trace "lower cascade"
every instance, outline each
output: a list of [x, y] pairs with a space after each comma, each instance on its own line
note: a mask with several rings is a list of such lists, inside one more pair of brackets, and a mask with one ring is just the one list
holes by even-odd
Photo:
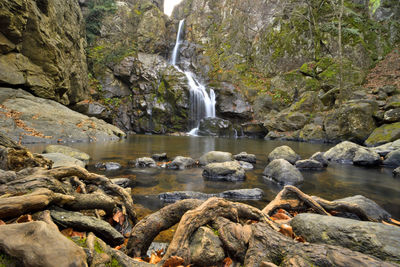
[[179, 51], [179, 47], [181, 43], [181, 38], [184, 22], [182, 19], [179, 24], [177, 36], [175, 45], [172, 56], [171, 63], [176, 69], [182, 73], [184, 73], [188, 81], [188, 84], [190, 88], [190, 119], [189, 126], [193, 129], [189, 131], [189, 135], [197, 135], [198, 128], [200, 123], [201, 119], [209, 117], [215, 117], [215, 105], [216, 103], [214, 90], [210, 89], [208, 94], [206, 87], [198, 81], [194, 73], [185, 70], [181, 70], [176, 64]]

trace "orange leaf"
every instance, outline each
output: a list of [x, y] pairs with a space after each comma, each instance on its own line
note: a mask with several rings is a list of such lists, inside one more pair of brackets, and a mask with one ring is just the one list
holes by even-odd
[[[156, 251], [157, 256], [161, 257], [164, 252], [164, 251], [163, 247], [162, 249]], [[128, 240], [127, 238], [126, 240]]]
[[75, 193], [81, 193], [82, 189], [81, 190], [81, 186], [78, 186], [75, 191], [77, 192]]
[[183, 264], [184, 262], [184, 260], [180, 257], [177, 256], [173, 256], [169, 258], [164, 262], [165, 263], [161, 266], [164, 267], [177, 267]]
[[113, 216], [113, 220], [121, 225], [123, 225], [124, 221], [125, 221], [125, 217], [123, 213], [121, 212], [123, 211], [118, 210]]
[[29, 214], [25, 215], [23, 215], [19, 217], [16, 221], [16, 223], [22, 223], [29, 222], [33, 221], [32, 216]]
[[0, 220], [0, 225], [6, 225], [6, 223], [4, 221]]
[[284, 209], [280, 209], [275, 213], [282, 213], [286, 214], [287, 213]]
[[397, 226], [397, 225], [383, 221], [381, 222], [386, 225]]
[[304, 238], [301, 236], [297, 236], [296, 235], [295, 240], [299, 242], [304, 243], [306, 242]]
[[86, 233], [84, 232], [80, 232], [72, 231], [71, 235], [69, 236], [73, 237], [76, 236], [81, 238], [79, 239], [84, 239], [86, 237]]
[[133, 258], [133, 260], [140, 262], [147, 262], [138, 257], [134, 257], [136, 258]]
[[399, 227], [400, 225], [400, 221], [398, 221], [392, 218], [388, 219], [394, 224], [398, 225]]
[[280, 228], [279, 232], [288, 237], [292, 238], [294, 237], [294, 233], [293, 232], [292, 227], [286, 224], [282, 224]]
[[67, 228], [61, 231], [61, 232], [64, 236], [71, 237], [73, 232], [73, 229], [71, 228]]
[[161, 261], [162, 258], [155, 254], [156, 253], [151, 253], [151, 256], [149, 262], [151, 264], [156, 264]]
[[233, 263], [232, 259], [228, 257], [223, 260], [224, 267], [230, 267]]
[[289, 220], [290, 218], [289, 216], [283, 213], [277, 213], [272, 216], [271, 217], [272, 220]]

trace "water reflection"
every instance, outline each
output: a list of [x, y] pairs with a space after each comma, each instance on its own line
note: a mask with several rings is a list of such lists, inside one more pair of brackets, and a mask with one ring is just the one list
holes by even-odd
[[[257, 187], [264, 190], [265, 195], [264, 200], [250, 203], [260, 208], [273, 198], [282, 189], [273, 182], [263, 181], [262, 172], [267, 163], [267, 156], [276, 146], [287, 145], [293, 148], [302, 158], [306, 158], [318, 151], [325, 151], [331, 147], [324, 144], [315, 144], [292, 142], [284, 142], [249, 139], [229, 139], [209, 137], [179, 137], [165, 136], [135, 135], [118, 142], [101, 143], [69, 144], [91, 155], [92, 159], [90, 169], [94, 172], [93, 163], [100, 161], [115, 161], [121, 163], [125, 168], [119, 171], [107, 173], [108, 177], [120, 177], [135, 176], [139, 185], [132, 190], [135, 199], [150, 208], [155, 209], [160, 207], [160, 203], [154, 198], [147, 197], [168, 191], [193, 190], [208, 193], [217, 193], [225, 190]], [[316, 172], [306, 171], [302, 172], [305, 179], [304, 183], [299, 187], [308, 194], [317, 195], [330, 200], [360, 194], [372, 199], [382, 206], [396, 217], [400, 219], [400, 179], [394, 179], [389, 168], [365, 168], [348, 165], [339, 165], [331, 164], [326, 170]], [[166, 152], [170, 158], [178, 155], [187, 156], [197, 159], [203, 154], [213, 150], [227, 151], [236, 154], [244, 151], [257, 155], [257, 162], [255, 169], [246, 173], [247, 177], [245, 182], [235, 183], [204, 181], [201, 175], [202, 170], [198, 168], [181, 171], [167, 170], [163, 169], [155, 170], [142, 170], [129, 168], [127, 162], [140, 157], [149, 156], [155, 153]], [[29, 147], [35, 152], [42, 152], [46, 145], [36, 145]]]

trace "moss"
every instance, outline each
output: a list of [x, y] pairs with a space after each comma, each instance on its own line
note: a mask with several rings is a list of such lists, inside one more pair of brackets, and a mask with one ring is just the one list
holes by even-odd
[[97, 239], [94, 244], [94, 249], [97, 253], [101, 254], [99, 253], [104, 253], [103, 249], [102, 248], [99, 243], [98, 241], [97, 243]]
[[400, 138], [400, 122], [395, 123], [383, 125], [380, 127], [375, 129], [365, 142], [367, 146], [368, 145], [377, 145], [385, 143], [394, 141]]
[[115, 257], [112, 257], [110, 263], [106, 264], [106, 267], [121, 267], [124, 265], [121, 265]]
[[13, 267], [20, 266], [18, 260], [13, 257], [9, 256], [10, 255], [0, 253], [0, 267]]

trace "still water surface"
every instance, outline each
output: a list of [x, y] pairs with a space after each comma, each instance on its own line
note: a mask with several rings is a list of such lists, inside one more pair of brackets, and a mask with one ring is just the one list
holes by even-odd
[[[229, 139], [209, 137], [185, 137], [142, 135], [133, 135], [119, 142], [99, 143], [74, 143], [68, 145], [79, 149], [89, 154], [92, 158], [89, 168], [92, 171], [105, 174], [109, 177], [136, 177], [138, 184], [132, 191], [135, 201], [153, 210], [159, 209], [163, 205], [155, 195], [163, 192], [188, 190], [209, 193], [218, 193], [226, 190], [258, 187], [265, 191], [263, 201], [252, 201], [246, 202], [261, 209], [282, 189], [272, 182], [266, 181], [262, 178], [262, 172], [267, 164], [267, 155], [276, 147], [283, 145], [288, 145], [298, 153], [303, 159], [307, 158], [317, 151], [327, 151], [332, 145], [276, 141], [267, 141], [256, 139]], [[392, 169], [386, 168], [367, 168], [345, 165], [332, 164], [324, 171], [302, 171], [305, 181], [299, 188], [307, 194], [319, 196], [329, 200], [360, 194], [372, 199], [398, 219], [400, 218], [400, 179], [392, 176]], [[179, 171], [162, 169], [134, 169], [128, 167], [128, 161], [158, 153], [166, 152], [169, 158], [179, 155], [189, 156], [197, 160], [202, 154], [213, 150], [226, 151], [236, 154], [244, 151], [257, 155], [257, 163], [254, 170], [246, 172], [247, 176], [246, 181], [238, 183], [204, 181], [201, 175], [203, 169], [197, 168]], [[104, 173], [94, 169], [93, 164], [100, 161], [104, 162], [111, 161], [118, 162], [123, 166], [122, 170]], [[36, 145], [29, 147], [35, 152], [41, 152], [46, 145]]]

